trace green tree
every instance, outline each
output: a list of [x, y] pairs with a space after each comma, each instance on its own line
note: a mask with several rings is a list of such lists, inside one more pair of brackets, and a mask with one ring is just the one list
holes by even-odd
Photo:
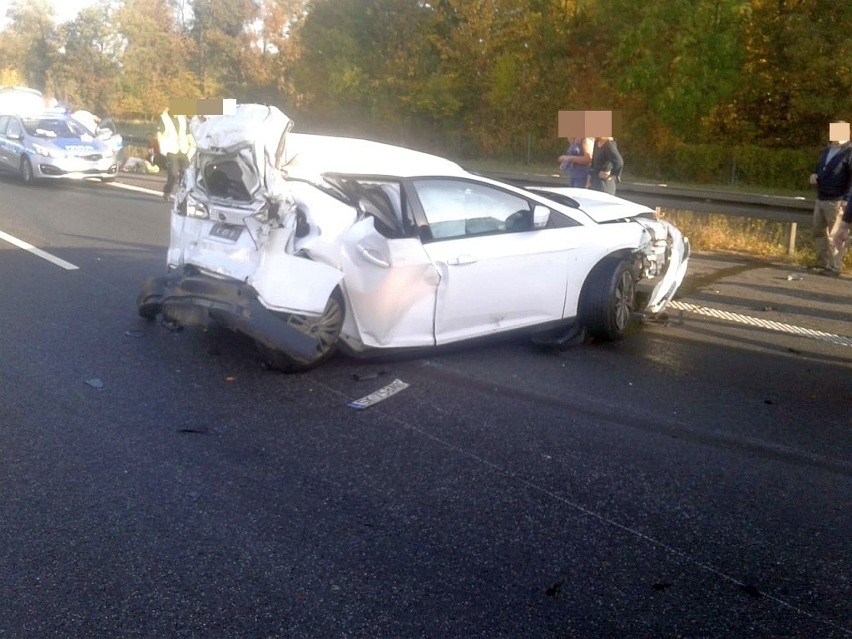
[[826, 139], [828, 122], [842, 117], [847, 120], [852, 107], [852, 57], [849, 53], [852, 42], [848, 27], [852, 20], [852, 5], [821, 0], [753, 0], [741, 35], [744, 45], [745, 57], [734, 97], [719, 104], [708, 119], [708, 125], [719, 135], [746, 143], [778, 147], [820, 143]]
[[4, 33], [1, 66], [15, 68], [29, 86], [42, 90], [46, 90], [49, 71], [59, 57], [59, 43], [58, 32], [54, 19], [55, 15], [52, 6], [48, 0], [13, 0], [7, 11], [8, 24]]
[[74, 20], [60, 26], [59, 31], [63, 51], [49, 71], [49, 91], [63, 102], [75, 108], [85, 108], [98, 113], [115, 113], [118, 107], [118, 79], [120, 70], [119, 59], [122, 42], [112, 25], [110, 0], [104, 0], [98, 5], [84, 8]]
[[326, 122], [335, 121], [343, 128], [360, 120], [384, 124], [385, 131], [398, 130], [410, 118], [435, 119], [453, 110], [453, 97], [446, 84], [431, 74], [439, 59], [432, 36], [436, 13], [430, 5], [412, 0], [316, 0], [310, 4], [306, 17], [297, 25], [294, 34], [299, 55], [293, 75], [295, 92], [299, 99], [300, 110], [311, 112], [314, 119], [323, 118]]
[[208, 97], [229, 97], [243, 94], [247, 88], [247, 78], [244, 72], [245, 62], [258, 52], [252, 41], [257, 37], [252, 24], [260, 17], [260, 7], [250, 0], [195, 0], [193, 4], [194, 19], [191, 29], [191, 34], [195, 44], [195, 56], [192, 68], [200, 81], [202, 93]]
[[242, 62], [246, 85], [243, 99], [276, 105], [287, 112], [295, 101], [293, 96], [294, 90], [290, 71], [297, 56], [297, 50], [290, 35], [292, 28], [304, 11], [305, 0], [264, 0], [260, 9], [260, 21], [250, 48], [246, 51]]
[[187, 65], [193, 54], [192, 40], [181, 31], [178, 18], [166, 0], [125, 0], [124, 4], [115, 14], [117, 32], [121, 34], [124, 44], [121, 56], [121, 73], [118, 85], [116, 112], [128, 117], [152, 117], [158, 114], [172, 98], [193, 98], [202, 97], [198, 81]]
[[624, 33], [607, 64], [607, 72], [626, 107], [628, 121], [633, 123], [635, 134], [650, 138], [652, 132], [659, 135], [661, 126], [679, 140], [698, 141], [707, 137], [702, 130], [702, 121], [719, 102], [730, 99], [736, 88], [742, 64], [743, 54], [740, 39], [746, 0], [673, 0], [669, 2], [640, 4], [619, 0], [619, 13], [624, 24]]

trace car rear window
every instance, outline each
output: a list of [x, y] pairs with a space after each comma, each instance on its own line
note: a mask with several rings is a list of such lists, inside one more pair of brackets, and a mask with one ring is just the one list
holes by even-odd
[[198, 185], [212, 197], [243, 202], [249, 202], [253, 200], [253, 195], [259, 187], [259, 178], [254, 167], [251, 151], [247, 148], [237, 153], [227, 155], [209, 154], [203, 151], [201, 155]]

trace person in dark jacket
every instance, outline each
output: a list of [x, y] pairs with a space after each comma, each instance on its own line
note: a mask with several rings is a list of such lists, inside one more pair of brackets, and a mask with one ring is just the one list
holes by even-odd
[[616, 189], [616, 181], [620, 179], [621, 174], [624, 164], [623, 159], [617, 148], [615, 141], [612, 137], [596, 137], [592, 157], [589, 167], [589, 175], [587, 187], [596, 190], [615, 195]]
[[813, 234], [818, 254], [818, 262], [817, 266], [819, 273], [830, 276], [837, 276], [841, 274], [845, 252], [845, 242], [842, 250], [838, 250], [835, 236], [839, 230], [846, 205], [852, 195], [852, 145], [849, 141], [849, 123], [837, 122], [830, 125], [830, 142], [820, 155], [814, 172], [810, 177], [810, 183], [817, 188], [813, 217]]

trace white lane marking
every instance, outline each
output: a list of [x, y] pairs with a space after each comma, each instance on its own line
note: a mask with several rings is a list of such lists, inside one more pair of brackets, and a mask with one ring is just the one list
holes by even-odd
[[16, 246], [67, 270], [77, 270], [79, 267], [37, 248], [26, 242], [6, 233], [0, 231], [0, 239]]
[[147, 194], [156, 195], [162, 197], [162, 191], [156, 191], [154, 190], [123, 183], [117, 182], [112, 182], [108, 184], [113, 187]]
[[753, 317], [741, 314], [719, 310], [678, 301], [669, 302], [668, 307], [711, 317], [735, 322], [779, 332], [801, 336], [841, 346], [852, 346], [852, 338], [778, 322]]
[[[6, 233], [0, 231], [0, 239], [14, 245], [54, 264], [66, 270], [79, 270], [79, 267], [73, 264], [46, 252], [26, 242]], [[108, 184], [114, 187], [153, 195], [162, 196], [162, 192], [126, 184], [114, 182]]]

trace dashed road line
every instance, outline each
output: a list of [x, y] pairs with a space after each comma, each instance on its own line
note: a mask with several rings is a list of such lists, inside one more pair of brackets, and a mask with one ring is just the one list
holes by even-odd
[[4, 232], [0, 231], [0, 239], [5, 241], [29, 252], [34, 255], [52, 263], [66, 270], [77, 270], [80, 268], [73, 264], [44, 251], [26, 242]]
[[162, 197], [162, 191], [157, 191], [143, 187], [133, 186], [135, 185], [126, 184], [118, 182], [112, 182], [108, 184], [115, 188], [116, 188], [148, 194], [160, 196]]
[[836, 345], [852, 347], [852, 337], [847, 337], [779, 322], [757, 318], [746, 315], [705, 307], [681, 301], [673, 301], [668, 304], [668, 308], [679, 310], [765, 329], [814, 339]]

